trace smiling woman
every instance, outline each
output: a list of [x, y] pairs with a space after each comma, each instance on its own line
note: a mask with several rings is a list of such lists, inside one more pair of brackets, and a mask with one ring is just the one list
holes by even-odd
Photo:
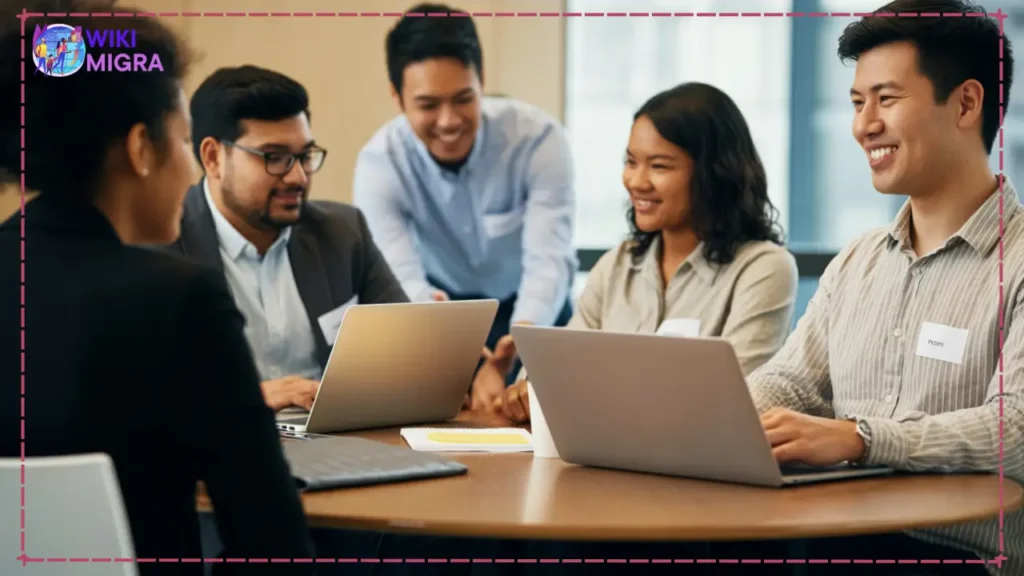
[[654, 96], [636, 113], [627, 151], [623, 182], [633, 201], [627, 215], [632, 233], [634, 256], [642, 256], [657, 236], [669, 244], [670, 238], [685, 237], [684, 244], [702, 243], [703, 256], [712, 263], [729, 264], [739, 246], [750, 241], [768, 241], [781, 244], [782, 234], [777, 221], [778, 215], [768, 196], [765, 172], [743, 116], [733, 101], [717, 88], [701, 83], [687, 83]]
[[[797, 287], [797, 269], [792, 255], [783, 248], [775, 210], [768, 197], [765, 173], [741, 111], [724, 92], [708, 84], [686, 83], [652, 97], [636, 112], [626, 149], [622, 180], [632, 202], [627, 216], [633, 237], [603, 255], [592, 269], [568, 327], [681, 337], [715, 337], [727, 339], [732, 345], [743, 373], [750, 373], [778, 352], [790, 329]], [[513, 421], [530, 418], [524, 372], [495, 404]]]

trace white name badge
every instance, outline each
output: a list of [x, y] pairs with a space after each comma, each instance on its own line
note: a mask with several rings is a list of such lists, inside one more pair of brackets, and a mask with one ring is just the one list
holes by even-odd
[[353, 305], [358, 304], [358, 294], [346, 303], [333, 310], [326, 313], [319, 317], [318, 321], [327, 344], [333, 346], [344, 316], [347, 309]]
[[664, 321], [658, 329], [656, 335], [690, 338], [697, 338], [700, 334], [700, 320], [693, 318], [671, 318]]
[[959, 365], [962, 363], [969, 331], [929, 322], [924, 322], [921, 327], [916, 352], [918, 356], [926, 357]]

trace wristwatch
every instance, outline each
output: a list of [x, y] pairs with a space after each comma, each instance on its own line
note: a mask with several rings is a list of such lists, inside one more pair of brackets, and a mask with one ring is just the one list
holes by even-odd
[[855, 418], [856, 426], [856, 432], [864, 442], [864, 451], [860, 459], [857, 460], [857, 463], [862, 463], [867, 458], [871, 445], [871, 431], [866, 421], [860, 418]]

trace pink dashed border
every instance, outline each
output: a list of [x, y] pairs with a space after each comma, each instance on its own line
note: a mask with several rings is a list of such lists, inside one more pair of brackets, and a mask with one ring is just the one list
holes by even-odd
[[[557, 559], [408, 558], [388, 559], [364, 558], [34, 558], [27, 555], [25, 543], [25, 306], [25, 110], [25, 57], [24, 40], [27, 19], [42, 17], [126, 17], [316, 17], [375, 17], [398, 18], [404, 14], [397, 12], [202, 12], [72, 13], [63, 12], [32, 13], [22, 10], [21, 19], [21, 188], [20, 311], [21, 315], [20, 346], [21, 363], [20, 382], [21, 477], [20, 500], [20, 556], [23, 566], [29, 563], [180, 563], [195, 564], [230, 563], [285, 564], [289, 563], [368, 564], [698, 564], [733, 564], [848, 565], [875, 564], [880, 565], [993, 564], [1000, 568], [1006, 560], [1004, 542], [1004, 455], [1003, 451], [1004, 413], [1002, 396], [1004, 383], [1004, 358], [1002, 350], [1005, 338], [1004, 315], [1004, 205], [999, 203], [999, 335], [1000, 345], [999, 368], [999, 440], [999, 556], [990, 560], [863, 559]], [[809, 12], [462, 12], [458, 13], [409, 13], [414, 17], [452, 17], [497, 18], [510, 17], [533, 18], [644, 18], [689, 18], [836, 17], [847, 18], [882, 17], [986, 17], [984, 13], [931, 13]], [[998, 137], [1000, 195], [1004, 195], [1004, 135], [1003, 122], [1005, 111], [1003, 80], [1004, 22], [1007, 16], [1001, 9], [988, 15], [997, 19], [1000, 26], [1000, 127]]]

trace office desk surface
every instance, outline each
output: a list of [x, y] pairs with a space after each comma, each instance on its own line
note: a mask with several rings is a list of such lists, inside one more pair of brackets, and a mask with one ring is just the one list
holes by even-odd
[[[762, 488], [574, 466], [557, 459], [540, 459], [528, 454], [448, 454], [470, 467], [467, 476], [304, 494], [302, 499], [311, 526], [455, 536], [575, 540], [721, 540], [795, 538], [888, 532], [994, 517], [999, 513], [999, 477], [988, 475], [915, 475], [855, 480], [775, 489]], [[1023, 489], [1008, 478], [1003, 483], [1004, 510], [1020, 508]], [[402, 446], [397, 428], [353, 433], [361, 437]], [[462, 414], [451, 426], [500, 426], [509, 424], [478, 415]], [[208, 500], [201, 495], [200, 510], [209, 510]]]

